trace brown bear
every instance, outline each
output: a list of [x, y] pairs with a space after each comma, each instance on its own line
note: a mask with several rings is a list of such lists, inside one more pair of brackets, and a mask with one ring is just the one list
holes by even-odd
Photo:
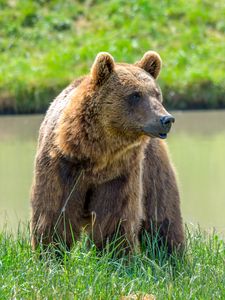
[[184, 237], [180, 206], [179, 194], [174, 169], [168, 156], [166, 145], [164, 141], [175, 119], [163, 108], [161, 91], [155, 80], [159, 74], [161, 67], [161, 58], [156, 52], [149, 51], [136, 64], [115, 63], [113, 57], [107, 53], [99, 53], [94, 61], [90, 74], [75, 81], [64, 90], [52, 103], [41, 126], [36, 157], [31, 203], [32, 207], [32, 218], [31, 222], [32, 244], [35, 249], [40, 242], [44, 245], [53, 244], [61, 238], [69, 248], [75, 240], [79, 239], [81, 233], [84, 228], [100, 250], [117, 233], [125, 238], [129, 250], [139, 244], [141, 232], [145, 230], [151, 235], [157, 230], [162, 240], [166, 242], [170, 251], [174, 248], [181, 248], [184, 243]]

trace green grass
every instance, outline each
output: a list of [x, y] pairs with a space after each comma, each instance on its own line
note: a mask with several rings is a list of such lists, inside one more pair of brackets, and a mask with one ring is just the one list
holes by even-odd
[[11, 235], [2, 229], [0, 236], [0, 300], [9, 299], [107, 299], [120, 299], [121, 295], [125, 295], [141, 293], [146, 293], [155, 295], [157, 299], [205, 299], [225, 299], [225, 242], [219, 238], [216, 233], [208, 234], [199, 229], [193, 232], [187, 231], [187, 252], [184, 258], [178, 259], [175, 255], [168, 259], [163, 250], [159, 250], [154, 243], [149, 244], [145, 251], [133, 255], [129, 262], [124, 258], [118, 259], [112, 258], [109, 252], [101, 256], [97, 254], [95, 247], [91, 246], [89, 251], [85, 246], [85, 238], [76, 244], [70, 253], [65, 253], [61, 262], [47, 253], [43, 259], [38, 259], [38, 254], [31, 251], [28, 229], [24, 233], [20, 230], [16, 236]]
[[54, 96], [74, 78], [88, 72], [95, 56], [100, 51], [108, 51], [115, 57], [116, 61], [134, 62], [142, 56], [145, 51], [153, 49], [161, 54], [164, 64], [160, 80], [163, 89], [165, 101], [168, 107], [181, 109], [192, 108], [216, 108], [225, 107], [224, 87], [225, 51], [224, 43], [225, 35], [225, 5], [223, 0], [186, 1], [182, 0], [171, 1], [165, 0], [160, 1], [138, 0], [125, 1], [121, 0], [111, 0], [107, 1], [99, 0], [81, 1], [67, 0], [63, 1], [57, 0], [48, 1], [44, 0], [31, 1], [19, 0], [10, 1], [0, 0], [0, 26], [1, 30], [0, 41], [0, 112], [8, 112], [27, 113], [44, 111]]

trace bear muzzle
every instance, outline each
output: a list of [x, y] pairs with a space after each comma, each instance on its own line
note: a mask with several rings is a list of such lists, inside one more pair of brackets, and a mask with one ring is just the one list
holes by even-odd
[[144, 126], [143, 130], [144, 134], [145, 134], [151, 137], [157, 137], [162, 139], [166, 139], [169, 132], [173, 123], [175, 122], [175, 118], [172, 115], [168, 114], [169, 115], [165, 115], [158, 118], [153, 122], [151, 122], [145, 126]]

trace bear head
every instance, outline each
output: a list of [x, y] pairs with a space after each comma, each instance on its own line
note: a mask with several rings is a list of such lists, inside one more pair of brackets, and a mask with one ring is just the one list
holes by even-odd
[[99, 88], [102, 106], [102, 116], [105, 116], [102, 120], [105, 128], [117, 134], [136, 136], [145, 134], [152, 137], [165, 138], [170, 129], [174, 119], [165, 109], [162, 104], [162, 96], [161, 91], [156, 81], [161, 68], [161, 58], [156, 52], [150, 51], [144, 54], [142, 59], [133, 65], [127, 64], [115, 64], [113, 57], [107, 53], [99, 53], [96, 58], [91, 70], [91, 75], [92, 79]]

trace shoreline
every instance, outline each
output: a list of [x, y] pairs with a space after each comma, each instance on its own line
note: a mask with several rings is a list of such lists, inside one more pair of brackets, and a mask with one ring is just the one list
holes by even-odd
[[[31, 93], [25, 91], [18, 95], [6, 98], [1, 96], [1, 91], [0, 94], [0, 116], [5, 115], [11, 115], [44, 114], [47, 110], [51, 103], [64, 88], [62, 88], [55, 91], [49, 93], [49, 90], [38, 93], [33, 92]], [[205, 97], [198, 93], [194, 96], [195, 92], [191, 90], [185, 92], [181, 94], [177, 93], [170, 97], [169, 93], [162, 88], [165, 107], [169, 110], [178, 111], [197, 111], [220, 110], [225, 109], [225, 88], [221, 87], [220, 93], [215, 94], [204, 91]], [[212, 94], [211, 101], [209, 101], [210, 95]]]

